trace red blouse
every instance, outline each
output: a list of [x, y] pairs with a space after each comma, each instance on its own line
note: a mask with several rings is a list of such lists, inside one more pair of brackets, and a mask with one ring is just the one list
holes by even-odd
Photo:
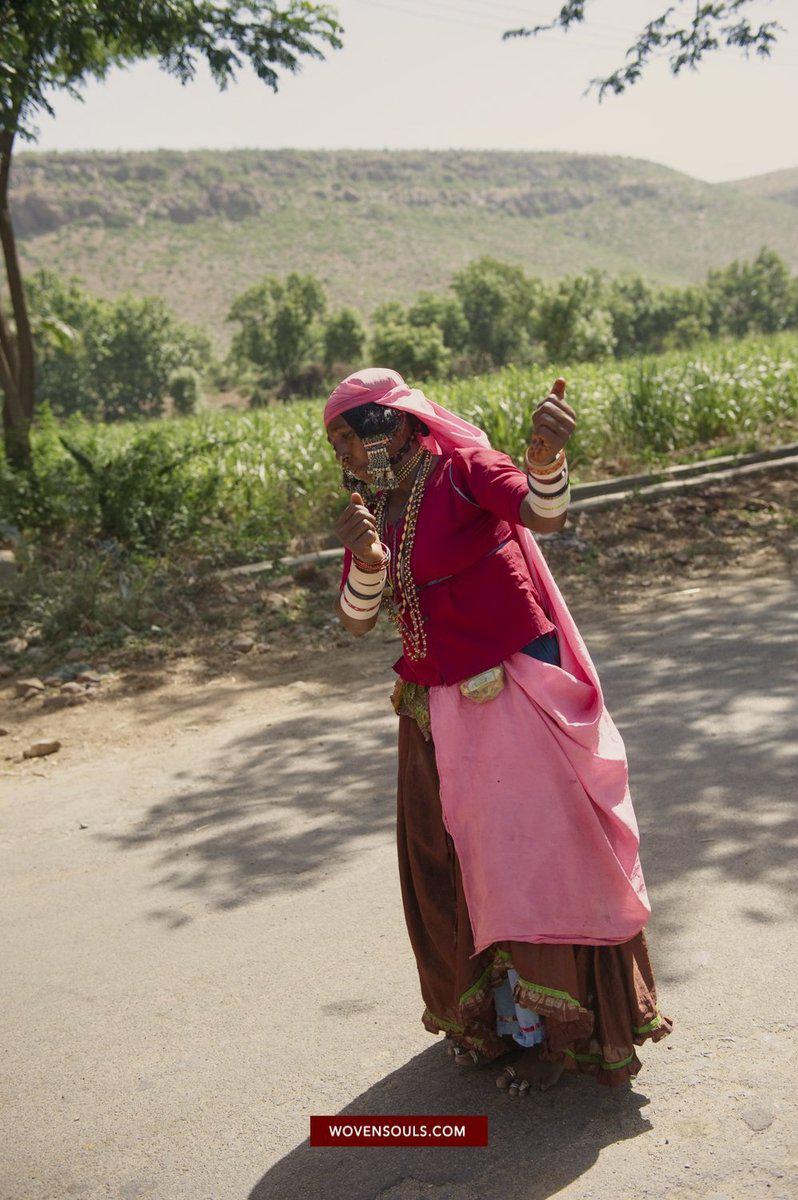
[[[411, 566], [425, 623], [428, 654], [416, 662], [403, 655], [393, 667], [403, 679], [426, 685], [452, 684], [499, 663], [537, 637], [556, 628], [544, 612], [512, 526], [522, 524], [518, 510], [528, 490], [525, 474], [506, 455], [490, 448], [460, 449], [438, 459], [428, 479], [419, 512], [411, 560]], [[386, 540], [395, 559], [404, 517], [395, 526], [387, 525]], [[351, 564], [351, 552], [346, 549], [341, 584], [342, 590]]]

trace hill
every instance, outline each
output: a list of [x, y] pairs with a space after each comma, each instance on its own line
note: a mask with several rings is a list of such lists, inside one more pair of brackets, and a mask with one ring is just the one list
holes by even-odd
[[789, 206], [798, 207], [798, 168], [793, 168], [757, 176], [750, 177], [734, 182], [733, 187], [749, 196], [759, 197], [776, 201]]
[[312, 271], [324, 281], [334, 299], [354, 304], [367, 315], [384, 298], [410, 299], [419, 289], [444, 287], [456, 269], [483, 252], [522, 264], [529, 272], [551, 278], [597, 266], [615, 274], [638, 272], [662, 282], [699, 281], [708, 268], [770, 245], [798, 269], [798, 220], [781, 195], [757, 194], [752, 183], [712, 185], [650, 162], [628, 158], [553, 153], [448, 151], [280, 151], [24, 153], [16, 161], [11, 201], [26, 269], [47, 265], [64, 274], [78, 274], [92, 291], [111, 296], [125, 289], [163, 295], [184, 319], [203, 325], [221, 342], [227, 339], [224, 317], [234, 296], [267, 272]]

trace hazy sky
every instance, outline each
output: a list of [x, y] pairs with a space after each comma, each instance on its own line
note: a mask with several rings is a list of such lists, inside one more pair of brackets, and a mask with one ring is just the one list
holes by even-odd
[[42, 121], [39, 145], [42, 149], [259, 148], [463, 148], [564, 150], [637, 156], [661, 162], [707, 180], [729, 179], [798, 165], [798, 0], [763, 0], [756, 8], [789, 28], [770, 61], [746, 60], [735, 50], [709, 58], [699, 72], [672, 77], [662, 63], [625, 95], [599, 102], [581, 95], [590, 77], [619, 65], [631, 33], [666, 7], [668, 0], [593, 0], [594, 17], [582, 31], [542, 35], [538, 40], [500, 41], [501, 30], [547, 18], [560, 6], [556, 0], [343, 0], [337, 6], [344, 28], [344, 50], [331, 52], [325, 62], [308, 62], [299, 74], [285, 77], [277, 95], [247, 73], [225, 93], [219, 93], [205, 73], [185, 89], [149, 63], [137, 66], [87, 90], [85, 103], [59, 98], [55, 118]]

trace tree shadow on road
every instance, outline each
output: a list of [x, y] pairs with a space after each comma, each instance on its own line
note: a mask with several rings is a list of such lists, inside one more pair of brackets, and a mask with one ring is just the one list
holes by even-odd
[[[716, 887], [764, 883], [773, 897], [766, 911], [740, 899], [734, 918], [759, 925], [791, 921], [798, 910], [791, 883], [798, 831], [794, 801], [797, 758], [798, 698], [794, 684], [795, 640], [785, 616], [790, 610], [790, 585], [745, 582], [739, 593], [719, 603], [707, 586], [684, 607], [667, 606], [658, 614], [626, 622], [590, 640], [604, 686], [605, 699], [626, 744], [630, 770], [630, 786], [641, 831], [641, 861], [651, 896], [660, 942], [670, 942], [697, 920], [689, 899], [692, 877], [710, 871]], [[681, 977], [673, 960], [662, 981], [672, 982]], [[712, 942], [712, 928], [704, 928], [708, 945]]]
[[488, 1066], [459, 1076], [438, 1045], [419, 1054], [353, 1100], [336, 1115], [364, 1117], [414, 1114], [435, 1115], [488, 1114], [488, 1147], [475, 1148], [357, 1148], [311, 1147], [307, 1140], [271, 1167], [250, 1192], [248, 1200], [295, 1200], [321, 1196], [326, 1200], [416, 1200], [428, 1196], [466, 1200], [506, 1200], [510, 1197], [539, 1200], [552, 1196], [589, 1170], [605, 1147], [652, 1131], [643, 1111], [649, 1100], [635, 1088], [606, 1089], [585, 1076], [565, 1076], [555, 1088], [514, 1100], [494, 1087], [493, 1079], [500, 1069]]
[[[741, 907], [740, 918], [760, 923], [788, 918], [785, 887], [793, 859], [796, 831], [794, 795], [796, 696], [784, 640], [784, 590], [748, 585], [738, 598], [718, 606], [709, 587], [687, 601], [602, 621], [592, 633], [588, 620], [580, 622], [602, 681], [607, 705], [627, 744], [632, 794], [641, 831], [641, 859], [662, 942], [674, 939], [685, 926], [684, 886], [693, 874], [712, 868], [720, 883], [766, 881], [781, 900], [770, 909]], [[254, 730], [222, 745], [204, 776], [186, 772], [186, 783], [113, 841], [122, 849], [156, 848], [162, 883], [217, 910], [233, 909], [262, 897], [305, 890], [373, 843], [394, 837], [396, 720], [387, 697], [391, 681], [371, 673], [360, 679], [356, 662], [346, 678], [310, 681], [280, 710], [253, 722]], [[159, 911], [168, 925], [188, 919]]]
[[[158, 846], [157, 864], [165, 870], [159, 881], [181, 894], [199, 894], [209, 907], [222, 912], [271, 895], [304, 891], [363, 851], [364, 846], [392, 838], [396, 820], [395, 777], [396, 720], [384, 677], [347, 697], [347, 718], [343, 726], [335, 713], [341, 698], [340, 686], [318, 681], [297, 692], [281, 711], [254, 722], [255, 730], [226, 744], [206, 774], [184, 773], [189, 786], [150, 808], [142, 820], [111, 841], [124, 850]], [[169, 923], [182, 924], [185, 919], [166, 911], [157, 913]], [[309, 705], [307, 691], [315, 698]]]

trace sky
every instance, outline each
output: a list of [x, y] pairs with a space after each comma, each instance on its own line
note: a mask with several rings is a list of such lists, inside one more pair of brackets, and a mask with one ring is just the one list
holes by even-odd
[[276, 94], [247, 71], [223, 94], [204, 70], [185, 88], [151, 63], [139, 64], [85, 89], [85, 102], [56, 97], [54, 118], [41, 119], [38, 147], [44, 150], [195, 148], [431, 148], [554, 150], [634, 156], [662, 163], [707, 181], [721, 181], [798, 166], [795, 114], [798, 110], [798, 0], [763, 0], [755, 6], [762, 19], [778, 19], [787, 29], [770, 60], [746, 59], [736, 49], [708, 57], [700, 71], [671, 76], [664, 62], [655, 64], [631, 91], [602, 101], [583, 94], [590, 78], [619, 66], [632, 35], [667, 6], [669, 0], [592, 0], [588, 24], [567, 34], [550, 33], [533, 40], [501, 41], [502, 30], [549, 19], [559, 7], [558, 0], [343, 0], [335, 6], [344, 27], [344, 49], [329, 52], [324, 62], [307, 60], [297, 75], [284, 75]]

